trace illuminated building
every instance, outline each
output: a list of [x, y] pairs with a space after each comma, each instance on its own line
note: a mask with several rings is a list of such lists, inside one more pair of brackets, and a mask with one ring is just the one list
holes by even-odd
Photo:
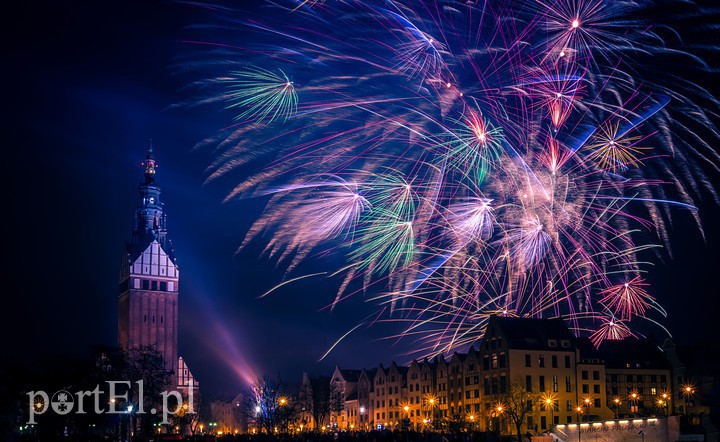
[[244, 411], [243, 402], [244, 399], [242, 394], [238, 394], [233, 399], [223, 399], [215, 400], [210, 403], [210, 421], [216, 423], [216, 430], [224, 434], [245, 433], [247, 429], [246, 423], [247, 419]]
[[[489, 321], [480, 349], [482, 361], [483, 390], [481, 395], [483, 399], [483, 410], [489, 426], [494, 404], [502, 400], [503, 395], [508, 395], [511, 382], [522, 384], [528, 392], [551, 395], [554, 403], [552, 417], [554, 424], [572, 422], [577, 419], [575, 407], [579, 400], [577, 388], [576, 368], [580, 354], [574, 344], [574, 338], [562, 320], [550, 320], [492, 316]], [[527, 431], [550, 429], [551, 421], [547, 412], [542, 412], [539, 416], [531, 415], [525, 425]], [[504, 426], [510, 425], [507, 419]]]
[[[606, 340], [596, 349], [585, 342], [583, 352], [599, 360], [604, 364], [605, 372], [605, 379], [606, 403], [609, 408], [615, 409], [620, 417], [630, 418], [639, 416], [660, 415], [670, 414], [673, 407], [672, 401], [663, 402], [662, 406], [658, 406], [658, 401], [662, 399], [663, 394], [672, 396], [673, 389], [672, 380], [672, 367], [669, 361], [660, 349], [650, 342], [633, 338], [628, 338], [623, 340]], [[613, 400], [618, 397], [620, 403], [616, 406]]]
[[138, 187], [138, 197], [131, 239], [126, 245], [121, 265], [119, 288], [118, 311], [119, 343], [124, 350], [142, 346], [150, 346], [159, 351], [163, 356], [166, 368], [174, 373], [176, 387], [186, 392], [192, 383], [197, 392], [198, 385], [184, 361], [178, 357], [178, 314], [179, 270], [171, 242], [167, 237], [166, 216], [160, 196], [161, 190], [156, 181], [157, 164], [151, 146], [143, 163], [144, 171], [144, 180]]
[[358, 393], [357, 388], [361, 373], [361, 370], [344, 370], [337, 367], [332, 376], [331, 383], [336, 384], [333, 388], [341, 393], [345, 401], [345, 405], [342, 411], [338, 414], [333, 413], [330, 418], [333, 423], [339, 428], [343, 430], [347, 430], [351, 428], [359, 428], [359, 412]]
[[[400, 367], [393, 361], [388, 369], [381, 364], [373, 370], [335, 370], [334, 378], [347, 388], [345, 427], [401, 429], [404, 423], [417, 430], [445, 430], [460, 428], [508, 434], [515, 431], [506, 409], [499, 411], [498, 405], [506, 404], [511, 382], [534, 394], [538, 399], [523, 424], [523, 432], [541, 433], [556, 426], [590, 425], [611, 421], [617, 412], [620, 418], [660, 416], [673, 410], [672, 398], [667, 409], [657, 409], [658, 400], [677, 390], [670, 382], [672, 373], [670, 363], [659, 349], [644, 341], [632, 340], [603, 342], [598, 351], [589, 340], [576, 338], [562, 320], [502, 317], [494, 316], [488, 322], [486, 332], [476, 349], [472, 347], [465, 353], [455, 353], [448, 358], [438, 357], [411, 362], [408, 367]], [[639, 392], [634, 400], [628, 400], [632, 391]]]

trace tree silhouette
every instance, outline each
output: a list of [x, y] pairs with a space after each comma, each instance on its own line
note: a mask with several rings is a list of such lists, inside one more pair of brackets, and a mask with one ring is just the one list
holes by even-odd
[[316, 431], [324, 423], [326, 418], [333, 413], [340, 413], [344, 407], [344, 400], [343, 393], [338, 383], [331, 382], [329, 377], [318, 376], [316, 377], [305, 377], [302, 385], [300, 389], [299, 402], [303, 407], [313, 418]]
[[262, 376], [255, 381], [250, 390], [250, 394], [246, 396], [248, 399], [246, 403], [247, 410], [247, 414], [251, 422], [255, 424], [259, 431], [264, 430], [266, 433], [271, 434], [276, 431], [286, 431], [289, 423], [295, 417], [295, 407], [283, 392], [283, 386], [280, 376], [272, 380], [266, 376]]
[[540, 398], [539, 393], [534, 393], [528, 391], [524, 382], [519, 378], [513, 381], [509, 384], [507, 393], [501, 396], [500, 404], [503, 408], [503, 413], [507, 415], [513, 423], [515, 427], [518, 441], [522, 441], [522, 426], [526, 421], [528, 416], [532, 415], [538, 406]]

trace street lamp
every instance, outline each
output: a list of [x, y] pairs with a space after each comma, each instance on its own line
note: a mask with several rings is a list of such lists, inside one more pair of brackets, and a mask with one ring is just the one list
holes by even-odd
[[588, 423], [590, 421], [589, 408], [591, 404], [591, 398], [587, 397], [583, 399], [583, 406], [586, 408], [587, 412], [587, 419]]
[[550, 395], [549, 395], [545, 397], [544, 402], [544, 406], [546, 410], [549, 408], [551, 412], [551, 419], [550, 424], [548, 428], [551, 430], [554, 424], [554, 401], [552, 396]]
[[583, 411], [582, 407], [580, 405], [576, 406], [577, 419], [578, 423], [577, 425], [578, 433], [578, 442], [582, 441], [581, 440], [581, 427], [580, 429], [581, 417]]
[[638, 398], [639, 396], [637, 392], [633, 392], [630, 394], [630, 398], [632, 405], [633, 403], [632, 409], [633, 413], [633, 417], [637, 417], [638, 408]]
[[364, 423], [363, 414], [364, 416], [365, 410], [366, 410], [364, 406], [361, 406], [359, 410], [360, 412], [360, 420], [361, 428], [367, 429], [367, 427]]
[[666, 401], [662, 399], [657, 399], [656, 405], [658, 406], [656, 407], [661, 409], [665, 407], [666, 405]]
[[669, 408], [670, 398], [670, 394], [666, 392], [663, 392], [661, 395], [663, 401], [666, 409], [666, 417], [669, 417]]
[[690, 401], [692, 398], [695, 392], [695, 390], [693, 386], [689, 384], [685, 384], [687, 385], [683, 386], [682, 393], [685, 398], [686, 415], [689, 415], [689, 407]]
[[[429, 412], [427, 412], [425, 417], [426, 417], [429, 423], [431, 423], [435, 421], [435, 412], [434, 408], [436, 403], [436, 399], [434, 397], [430, 397], [427, 399], [427, 403], [428, 403], [430, 408]], [[432, 412], [432, 418], [428, 415]]]
[[498, 435], [499, 437], [501, 433], [502, 419], [502, 415], [504, 411], [504, 408], [502, 404], [498, 404], [495, 409], [496, 412], [496, 416], [498, 420], [497, 431], [498, 429]]
[[126, 406], [127, 422], [127, 432], [128, 440], [129, 440], [133, 437], [134, 431], [132, 423], [132, 413], [134, 409], [134, 407], [132, 403], [128, 403], [127, 408]]
[[614, 403], [616, 408], [615, 413], [615, 419], [618, 419], [619, 417], [619, 406], [621, 403], [620, 399], [617, 397], [616, 396], [613, 400]]

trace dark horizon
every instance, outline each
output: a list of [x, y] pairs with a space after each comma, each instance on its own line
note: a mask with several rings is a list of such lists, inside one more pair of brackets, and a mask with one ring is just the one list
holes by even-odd
[[[388, 323], [361, 328], [340, 343], [324, 361], [317, 362], [329, 347], [375, 309], [359, 295], [327, 311], [337, 288], [335, 281], [313, 279], [286, 286], [261, 300], [257, 298], [283, 280], [283, 269], [261, 254], [261, 243], [237, 253], [238, 246], [265, 201], [261, 199], [222, 202], [239, 175], [204, 184], [213, 155], [211, 148], [195, 149], [196, 144], [223, 127], [226, 121], [210, 110], [175, 106], [188, 99], [182, 94], [188, 80], [177, 66], [185, 48], [185, 31], [196, 19], [185, 4], [131, 1], [109, 5], [88, 1], [70, 8], [53, 2], [43, 6], [41, 15], [30, 5], [19, 5], [8, 35], [12, 37], [6, 83], [10, 88], [7, 152], [3, 175], [7, 198], [3, 229], [11, 264], [4, 279], [10, 282], [5, 297], [11, 302], [1, 330], [8, 339], [6, 366], [32, 366], [60, 354], [81, 357], [94, 345], [117, 344], [117, 284], [122, 247], [129, 238], [137, 188], [142, 179], [141, 161], [152, 137], [159, 166], [157, 182], [162, 189], [169, 229], [181, 271], [179, 352], [209, 396], [240, 390], [244, 374], [281, 374], [286, 381], [298, 381], [303, 371], [327, 375], [335, 365], [351, 368], [365, 368], [411, 359], [412, 341], [385, 339], [398, 331]], [[652, 294], [669, 313], [664, 323], [679, 344], [718, 346], [717, 320], [720, 292], [716, 273], [720, 265], [720, 210], [709, 194], [699, 203], [705, 238], [687, 213], [676, 212], [670, 231], [672, 253], [660, 252], [648, 277]], [[718, 172], [707, 177], [717, 189]]]

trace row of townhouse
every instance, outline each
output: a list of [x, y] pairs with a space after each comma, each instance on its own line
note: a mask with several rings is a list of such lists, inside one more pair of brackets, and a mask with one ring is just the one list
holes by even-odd
[[460, 423], [478, 430], [508, 430], [512, 423], [498, 407], [505, 403], [512, 384], [521, 386], [539, 398], [524, 424], [526, 431], [544, 431], [557, 424], [669, 413], [682, 410], [685, 398], [674, 394], [682, 378], [673, 383], [673, 366], [664, 356], [662, 350], [642, 341], [610, 341], [596, 350], [589, 342], [575, 338], [562, 320], [514, 318], [496, 316], [491, 318], [478, 348], [472, 348], [465, 354], [456, 353], [447, 359], [440, 357], [413, 362], [408, 366], [399, 366], [394, 362], [387, 368], [381, 364], [374, 369], [354, 370], [336, 368], [330, 380], [342, 390], [345, 400], [344, 410], [331, 418], [333, 424], [344, 430], [393, 429], [408, 427], [420, 430], [437, 428]]

